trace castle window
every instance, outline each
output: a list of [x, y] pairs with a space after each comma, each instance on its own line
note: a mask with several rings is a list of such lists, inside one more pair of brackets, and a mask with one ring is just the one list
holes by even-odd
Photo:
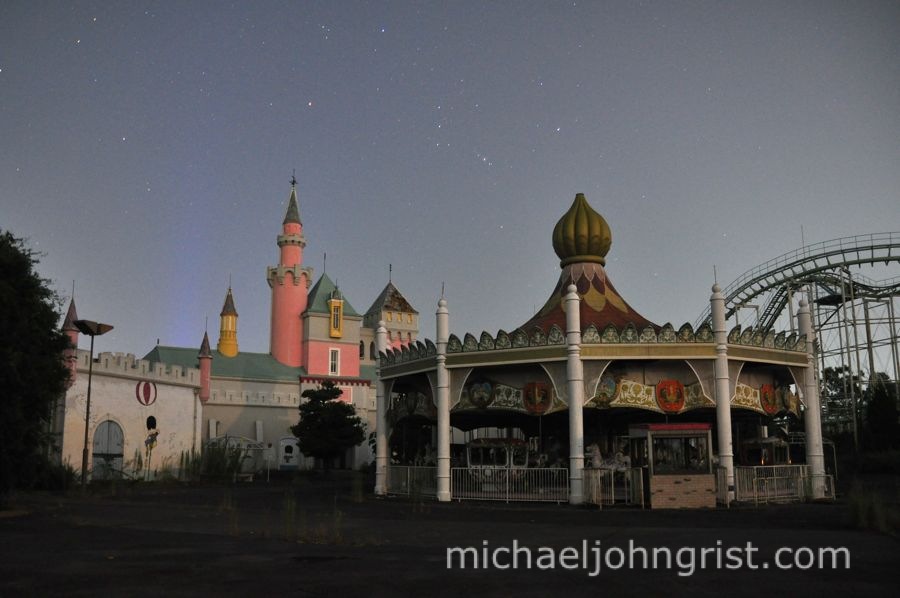
[[330, 319], [329, 336], [333, 338], [340, 338], [342, 335], [342, 329], [343, 301], [339, 299], [329, 299]]
[[363, 359], [365, 355], [365, 346], [364, 341], [360, 341], [359, 344], [359, 355], [360, 359]]
[[376, 359], [375, 343], [371, 341], [369, 348], [369, 358], [373, 360]]
[[387, 315], [387, 321], [389, 322], [393, 321], [393, 313], [391, 312], [387, 312], [386, 317]]
[[409, 323], [411, 324], [413, 320], [412, 315], [413, 314], [407, 314], [407, 323]]
[[329, 371], [330, 375], [339, 375], [340, 369], [340, 353], [339, 349], [330, 349], [329, 354]]

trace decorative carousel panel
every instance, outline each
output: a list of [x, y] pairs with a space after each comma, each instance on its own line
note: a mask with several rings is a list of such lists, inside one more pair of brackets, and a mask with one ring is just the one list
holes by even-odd
[[780, 410], [780, 406], [776, 396], [775, 387], [770, 384], [764, 384], [759, 388], [761, 408], [769, 415], [776, 415]]
[[509, 336], [504, 330], [499, 330], [497, 336], [495, 345], [497, 349], [508, 349], [512, 347], [511, 341]]
[[761, 413], [766, 414], [760, 402], [760, 391], [738, 381], [735, 388], [735, 392], [731, 402], [732, 407], [749, 409]]
[[565, 344], [565, 335], [562, 331], [558, 326], [554, 324], [550, 330], [547, 338], [548, 344], [553, 345], [560, 345]]
[[671, 323], [666, 323], [660, 331], [658, 339], [660, 343], [673, 343], [677, 341], [676, 333]]
[[418, 347], [420, 357], [423, 357], [427, 355], [427, 345], [418, 340], [416, 341], [415, 342], [417, 349]]
[[457, 353], [462, 351], [462, 345], [459, 339], [453, 334], [451, 334], [448, 339], [447, 352], [450, 353]]
[[684, 323], [679, 329], [677, 335], [677, 342], [684, 343], [690, 343], [695, 341], [695, 335], [692, 326], [688, 323]]
[[485, 380], [476, 380], [468, 384], [462, 389], [460, 401], [457, 405], [456, 409], [484, 409], [490, 404], [493, 399], [493, 384]]
[[698, 408], [711, 407], [715, 407], [715, 402], [709, 397], [705, 395], [701, 384], [698, 382], [685, 387], [685, 403], [682, 411], [686, 411]]
[[639, 336], [636, 328], [633, 323], [628, 323], [623, 330], [620, 336], [621, 342], [626, 343], [635, 343], [639, 342]]
[[492, 399], [488, 407], [492, 409], [509, 409], [521, 411], [526, 410], [523, 401], [523, 390], [503, 384], [497, 383], [494, 387]]
[[599, 380], [594, 396], [584, 403], [586, 407], [591, 407], [604, 409], [609, 408], [611, 404], [618, 397], [620, 380], [614, 374], [607, 372]]
[[528, 347], [529, 345], [528, 338], [525, 332], [521, 328], [514, 331], [512, 338], [512, 347], [517, 348]]
[[776, 398], [781, 410], [792, 413], [798, 418], [800, 417], [800, 402], [798, 396], [791, 391], [789, 387], [780, 387], [775, 390]]
[[601, 342], [607, 344], [618, 344], [621, 339], [618, 331], [616, 327], [612, 324], [608, 324], [604, 329], [601, 338]]
[[432, 356], [436, 355], [436, 347], [432, 341], [428, 339], [425, 340], [426, 348], [426, 356]]
[[410, 353], [409, 348], [405, 345], [403, 345], [400, 349], [401, 354], [400, 359], [403, 363], [409, 361]]
[[626, 379], [622, 379], [619, 383], [619, 389], [615, 398], [610, 404], [611, 407], [629, 407], [645, 409], [657, 412], [661, 412], [655, 397], [655, 387], [638, 382]]
[[792, 350], [799, 352], [806, 352], [807, 348], [807, 338], [805, 334], [799, 336], [796, 341], [796, 342], [792, 348]]
[[598, 344], [601, 342], [601, 338], [599, 332], [594, 324], [590, 324], [582, 333], [582, 344]]
[[775, 348], [775, 335], [774, 331], [769, 331], [766, 335], [763, 342], [763, 346], [766, 348]]
[[751, 327], [746, 328], [741, 334], [739, 342], [744, 345], [752, 345], [753, 343], [754, 329]]
[[535, 327], [532, 332], [530, 343], [531, 346], [543, 346], [547, 345], [547, 338], [543, 331], [539, 328]]
[[523, 390], [523, 400], [525, 409], [529, 414], [541, 415], [548, 412], [552, 405], [552, 391], [547, 383], [540, 382], [527, 383]]
[[474, 336], [467, 332], [464, 337], [463, 346], [463, 352], [473, 352], [478, 350], [478, 343]]
[[774, 348], [779, 349], [785, 349], [786, 332], [783, 331], [778, 333], [775, 337], [774, 342]]
[[727, 337], [727, 342], [730, 344], [739, 344], [741, 336], [741, 326], [737, 325], [730, 331]]
[[409, 347], [409, 359], [411, 360], [415, 360], [419, 358], [419, 351], [418, 347], [414, 344], [410, 344]]
[[785, 338], [784, 349], [787, 350], [793, 350], [794, 346], [795, 346], [797, 341], [797, 337], [796, 333], [792, 333]]
[[660, 380], [656, 386], [656, 397], [657, 403], [661, 410], [666, 413], [678, 413], [685, 407], [685, 388], [682, 382], [670, 379], [668, 380]]
[[657, 335], [655, 331], [651, 326], [647, 326], [641, 331], [640, 336], [640, 343], [657, 343]]
[[495, 347], [495, 343], [493, 337], [484, 330], [481, 335], [478, 347], [479, 350], [493, 350]]
[[704, 323], [698, 329], [695, 334], [695, 342], [704, 343], [710, 343], [714, 342], [714, 336], [711, 327], [708, 323]]

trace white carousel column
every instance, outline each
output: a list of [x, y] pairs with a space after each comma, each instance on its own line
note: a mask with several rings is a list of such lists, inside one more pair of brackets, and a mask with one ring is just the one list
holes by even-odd
[[718, 283], [712, 287], [713, 293], [710, 300], [714, 338], [716, 346], [715, 375], [715, 393], [719, 466], [726, 468], [727, 490], [727, 499], [729, 503], [735, 498], [734, 490], [735, 486], [734, 473], [731, 410], [731, 388], [729, 376], [727, 349], [727, 336], [725, 314], [725, 300]]
[[822, 437], [820, 401], [815, 369], [815, 332], [812, 325], [810, 308], [807, 300], [803, 299], [800, 303], [800, 308], [797, 315], [799, 333], [806, 336], [807, 359], [808, 363], [806, 369], [803, 384], [803, 392], [806, 409], [804, 413], [804, 419], [806, 438], [806, 460], [809, 467], [813, 482], [812, 486], [813, 498], [823, 498], [825, 494], [825, 478], [824, 457]]
[[443, 502], [451, 501], [450, 464], [450, 416], [449, 377], [446, 365], [446, 355], [449, 336], [449, 314], [446, 301], [443, 297], [439, 300], [436, 315], [436, 338], [437, 412], [437, 500]]
[[576, 286], [573, 284], [568, 286], [565, 298], [567, 329], [567, 379], [570, 446], [569, 450], [570, 504], [577, 505], [583, 502], [584, 439], [582, 410], [584, 402], [583, 367], [580, 351], [581, 338], [580, 327], [580, 300]]
[[383, 321], [379, 321], [376, 332], [377, 372], [376, 395], [376, 472], [375, 495], [387, 495], [386, 479], [388, 459], [387, 424], [387, 399], [385, 391], [386, 384], [381, 377], [382, 371], [382, 360], [381, 356], [387, 349], [387, 332]]

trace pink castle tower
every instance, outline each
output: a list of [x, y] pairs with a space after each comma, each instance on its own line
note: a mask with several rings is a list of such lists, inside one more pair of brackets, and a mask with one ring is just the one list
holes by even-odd
[[68, 383], [68, 387], [72, 386], [76, 380], [77, 372], [77, 358], [76, 356], [78, 344], [79, 332], [74, 323], [78, 318], [73, 296], [70, 302], [66, 316], [63, 323], [62, 330], [68, 337], [71, 345], [63, 353], [63, 358], [70, 373]]
[[280, 249], [280, 260], [278, 266], [267, 268], [267, 280], [272, 292], [270, 334], [270, 352], [277, 361], [288, 366], [296, 367], [304, 365], [302, 348], [303, 326], [301, 315], [307, 308], [308, 292], [313, 269], [302, 267], [302, 253], [306, 243], [303, 235], [296, 193], [296, 178], [291, 178], [291, 193], [287, 210], [283, 223], [283, 233], [277, 237], [277, 243]]

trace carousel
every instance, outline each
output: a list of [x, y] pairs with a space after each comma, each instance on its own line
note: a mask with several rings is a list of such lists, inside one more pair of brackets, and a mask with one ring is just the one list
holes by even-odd
[[[659, 325], [636, 312], [614, 287], [604, 267], [612, 236], [607, 223], [580, 193], [553, 229], [552, 242], [562, 270], [549, 299], [533, 317], [514, 330], [457, 335], [449, 333], [449, 309], [444, 297], [438, 301], [435, 341], [427, 340], [396, 349], [389, 348], [384, 327], [378, 327], [379, 381], [377, 392], [376, 494], [415, 492], [434, 495], [438, 500], [536, 500], [607, 505], [619, 502], [664, 508], [709, 507], [769, 491], [769, 479], [783, 478], [787, 494], [819, 497], [830, 492], [830, 481], [824, 469], [817, 387], [813, 370], [812, 331], [808, 306], [801, 301], [797, 334], [741, 328], [726, 330], [724, 299], [717, 285], [711, 296], [712, 325]], [[784, 463], [791, 471], [757, 471], [777, 464], [741, 463], [742, 447], [768, 426], [802, 429], [806, 441], [802, 463]], [[752, 477], [741, 469], [755, 467]]]

